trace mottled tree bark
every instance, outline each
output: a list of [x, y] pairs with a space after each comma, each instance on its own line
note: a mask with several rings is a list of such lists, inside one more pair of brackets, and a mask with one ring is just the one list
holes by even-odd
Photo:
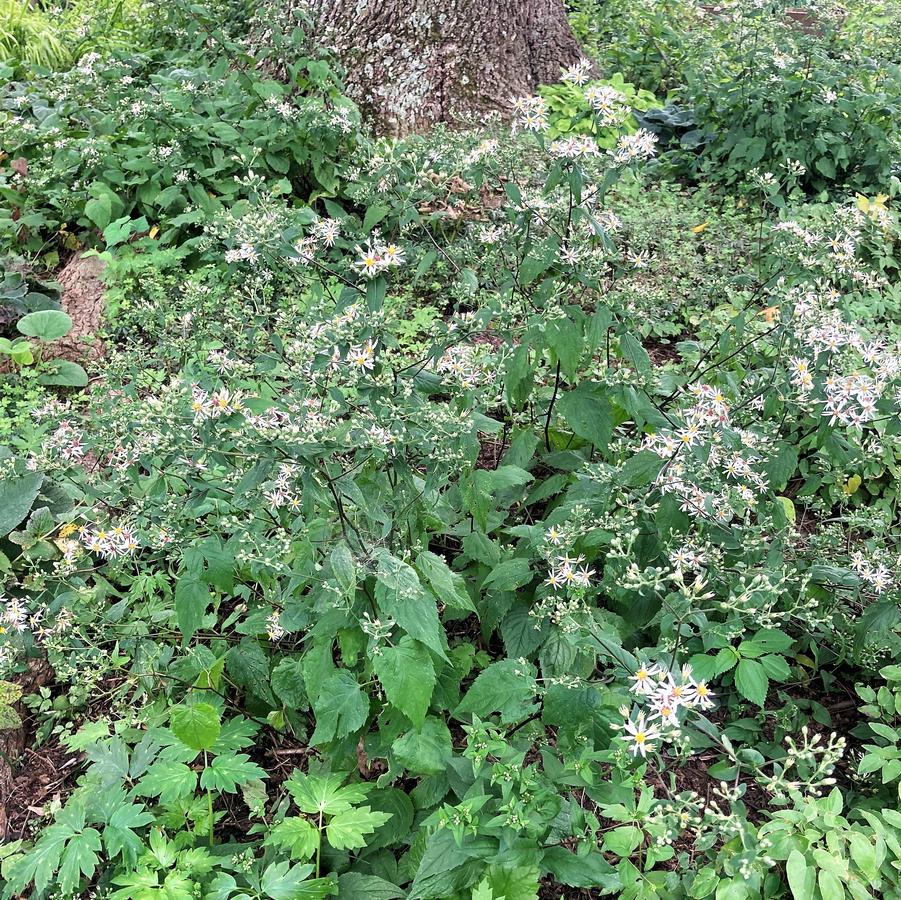
[[508, 113], [512, 98], [529, 94], [540, 84], [558, 81], [562, 68], [577, 61], [582, 54], [569, 26], [562, 0], [313, 0], [316, 39], [335, 50], [346, 68], [347, 91], [379, 131], [395, 135], [420, 130], [438, 122], [465, 125], [492, 113]]

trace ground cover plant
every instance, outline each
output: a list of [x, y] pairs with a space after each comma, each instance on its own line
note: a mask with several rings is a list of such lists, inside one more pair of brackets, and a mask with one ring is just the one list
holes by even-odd
[[[157, 31], [135, 24], [69, 66], [14, 53], [0, 98], [0, 243], [4, 256], [0, 301], [0, 896], [43, 898], [534, 900], [592, 897], [833, 900], [901, 896], [901, 612], [898, 473], [901, 466], [898, 178], [892, 173], [892, 41], [842, 52], [873, 20], [857, 10], [819, 30], [786, 25], [784, 4], [731, 4], [717, 12], [679, 2], [637, 6], [627, 47], [616, 36], [621, 8], [574, 3], [571, 23], [587, 54], [502, 117], [390, 139], [373, 135], [341, 88], [342, 68], [307, 7], [175, 4]], [[823, 129], [840, 113], [865, 131], [832, 144], [806, 118], [787, 144], [765, 130], [732, 95], [735, 70], [747, 92], [774, 104], [839, 76], [861, 104], [815, 115]], [[87, 262], [102, 273], [106, 317], [82, 355], [65, 343], [79, 312], [67, 272]], [[786, 54], [780, 84], [746, 67], [748, 32], [759, 55]], [[742, 140], [766, 143], [755, 160], [735, 152]]]

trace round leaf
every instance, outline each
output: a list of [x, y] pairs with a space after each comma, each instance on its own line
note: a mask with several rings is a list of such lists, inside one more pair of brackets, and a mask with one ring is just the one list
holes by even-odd
[[59, 310], [42, 310], [27, 314], [18, 321], [17, 328], [21, 334], [39, 339], [43, 341], [51, 341], [59, 339], [68, 333], [72, 327], [72, 320], [67, 314]]
[[181, 705], [173, 707], [170, 714], [170, 726], [176, 737], [189, 747], [196, 750], [209, 750], [219, 737], [221, 726], [219, 714], [215, 708], [209, 704], [202, 703], [187, 705]]

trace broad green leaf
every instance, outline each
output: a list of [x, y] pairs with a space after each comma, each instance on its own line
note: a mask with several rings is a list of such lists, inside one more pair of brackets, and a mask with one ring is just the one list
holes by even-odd
[[612, 411], [607, 400], [584, 389], [578, 389], [564, 394], [557, 402], [557, 409], [569, 427], [579, 437], [595, 445], [600, 449], [606, 448], [612, 436], [613, 424]]
[[527, 717], [535, 711], [534, 698], [537, 692], [534, 666], [528, 662], [511, 659], [494, 662], [479, 674], [454, 712], [456, 718], [469, 714], [484, 717], [495, 711], [500, 711], [502, 722], [515, 722]]
[[19, 319], [16, 326], [20, 333], [28, 337], [32, 337], [47, 342], [57, 340], [67, 334], [72, 329], [72, 320], [69, 315], [60, 310], [39, 310], [28, 314]]
[[51, 386], [78, 387], [85, 387], [88, 383], [88, 376], [83, 367], [77, 363], [61, 359], [55, 359], [42, 364], [42, 368], [48, 367], [51, 371], [43, 371], [37, 380], [41, 384]]
[[418, 555], [416, 562], [418, 569], [426, 578], [439, 601], [448, 606], [472, 612], [476, 612], [475, 606], [465, 587], [465, 582], [462, 576], [452, 571], [444, 560], [439, 556], [429, 551], [423, 551]]
[[405, 635], [396, 646], [387, 646], [380, 649], [379, 654], [372, 659], [373, 668], [384, 688], [388, 701], [406, 715], [418, 727], [423, 724], [436, 681], [435, 671], [428, 648]]
[[443, 659], [447, 659], [444, 647], [444, 632], [441, 625], [435, 600], [421, 585], [415, 569], [384, 551], [377, 553], [378, 567], [376, 597], [380, 612], [391, 618], [411, 637], [423, 643]]
[[224, 754], [214, 758], [201, 774], [200, 782], [201, 788], [227, 793], [236, 793], [239, 786], [245, 784], [254, 779], [262, 779], [267, 778], [268, 774], [245, 754]]
[[173, 733], [187, 746], [198, 751], [211, 749], [218, 738], [221, 730], [221, 720], [218, 712], [212, 705], [205, 703], [193, 703], [195, 704], [174, 706], [170, 711], [170, 726]]
[[332, 550], [330, 556], [330, 562], [335, 579], [344, 595], [348, 597], [352, 596], [357, 583], [356, 568], [352, 554], [346, 544], [342, 541], [337, 543]]
[[820, 869], [817, 880], [822, 900], [844, 900], [846, 893], [842, 883], [836, 875], [823, 869]]
[[175, 609], [179, 630], [182, 634], [185, 645], [202, 624], [211, 600], [209, 588], [206, 584], [195, 578], [187, 577], [181, 577], [176, 585], [175, 594]]
[[643, 840], [643, 835], [641, 830], [635, 826], [627, 825], [615, 828], [605, 833], [603, 840], [603, 850], [627, 859]]
[[333, 848], [340, 850], [360, 849], [366, 845], [365, 835], [371, 834], [380, 826], [389, 820], [392, 814], [374, 811], [368, 806], [363, 806], [350, 809], [335, 815], [329, 822], [326, 828], [326, 832], [329, 843]]
[[499, 591], [511, 591], [528, 583], [533, 578], [528, 559], [517, 557], [504, 560], [494, 567], [484, 580], [481, 586], [483, 590], [492, 589]]
[[578, 855], [560, 846], [554, 846], [545, 851], [542, 860], [542, 868], [550, 872], [559, 883], [576, 888], [604, 888], [608, 891], [621, 890], [622, 884], [615, 868], [609, 864], [601, 853], [593, 852]]
[[369, 713], [369, 699], [352, 675], [346, 671], [340, 670], [333, 673], [325, 680], [317, 697], [312, 703], [316, 724], [315, 730], [310, 739], [310, 746], [317, 746], [335, 739], [340, 739], [360, 729], [365, 723]]
[[763, 667], [756, 659], [740, 659], [735, 674], [735, 684], [740, 694], [744, 697], [762, 708], [765, 704], [769, 685], [769, 680]]
[[0, 480], [0, 537], [4, 537], [9, 533], [26, 518], [38, 494], [43, 482], [43, 474], [35, 472], [19, 476], [12, 476]]
[[352, 872], [348, 872], [338, 877], [340, 900], [399, 900], [405, 896], [405, 892], [396, 885], [378, 876]]
[[287, 851], [292, 859], [310, 859], [319, 847], [320, 831], [306, 819], [301, 817], [288, 817], [274, 826], [266, 842]]
[[301, 811], [313, 815], [325, 814], [332, 815], [343, 812], [364, 801], [372, 786], [368, 784], [354, 783], [343, 785], [346, 775], [342, 773], [332, 773], [328, 774], [314, 773], [305, 774], [297, 770], [284, 783], [285, 788], [289, 791], [295, 803]]
[[414, 775], [437, 775], [446, 771], [453, 756], [451, 734], [444, 721], [435, 717], [427, 717], [420, 730], [411, 730], [397, 739], [392, 746], [392, 751], [399, 764]]
[[271, 679], [272, 688], [278, 698], [288, 709], [297, 710], [304, 706], [307, 701], [302, 662], [300, 658], [285, 657], [273, 668]]

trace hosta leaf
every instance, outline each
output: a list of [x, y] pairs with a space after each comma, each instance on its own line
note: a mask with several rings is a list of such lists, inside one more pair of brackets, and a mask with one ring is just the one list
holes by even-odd
[[373, 657], [373, 668], [384, 688], [388, 701], [407, 716], [418, 727], [423, 723], [436, 681], [435, 673], [430, 654], [424, 645], [406, 636], [394, 647], [388, 646], [381, 649], [379, 655]]
[[41, 473], [36, 472], [18, 476], [7, 477], [0, 479], [0, 537], [4, 537], [23, 521], [29, 513], [42, 485], [43, 477]]
[[72, 319], [64, 312], [60, 310], [40, 310], [23, 316], [17, 323], [17, 328], [21, 334], [48, 342], [56, 340], [66, 335], [72, 327]]
[[368, 805], [344, 811], [334, 816], [329, 822], [326, 828], [326, 832], [329, 843], [333, 848], [340, 850], [363, 848], [366, 844], [365, 835], [371, 834], [380, 826], [391, 818], [391, 814], [373, 811]]

